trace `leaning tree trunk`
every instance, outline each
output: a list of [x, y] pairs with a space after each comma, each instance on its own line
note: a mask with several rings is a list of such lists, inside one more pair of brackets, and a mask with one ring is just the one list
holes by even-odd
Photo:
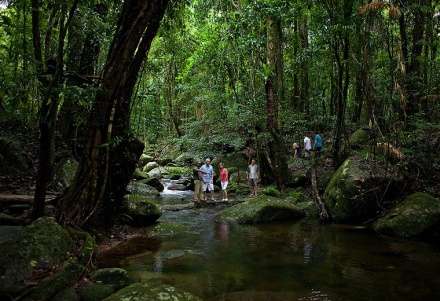
[[141, 1], [135, 0], [125, 0], [114, 39], [110, 48], [100, 90], [96, 97], [88, 122], [85, 139], [84, 151], [73, 182], [66, 194], [62, 199], [58, 217], [59, 221], [65, 224], [70, 223], [80, 227], [89, 226], [101, 226], [112, 222], [115, 214], [120, 213], [124, 207], [123, 198], [126, 187], [134, 171], [137, 161], [143, 150], [143, 144], [129, 133], [129, 124], [131, 100], [138, 74], [143, 61], [146, 57], [164, 14], [168, 0]]

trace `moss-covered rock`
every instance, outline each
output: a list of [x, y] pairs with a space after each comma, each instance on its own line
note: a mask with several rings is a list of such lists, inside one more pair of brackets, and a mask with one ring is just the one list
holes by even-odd
[[154, 177], [159, 178], [165, 175], [176, 174], [185, 175], [183, 174], [188, 174], [191, 172], [192, 168], [186, 167], [173, 166], [169, 166], [163, 167], [164, 166], [160, 166], [153, 169], [148, 172], [149, 177]]
[[369, 132], [363, 129], [360, 129], [356, 131], [350, 136], [349, 141], [352, 148], [357, 149], [361, 149], [365, 147], [366, 146], [371, 144], [371, 139], [369, 135]]
[[385, 201], [386, 193], [393, 191], [396, 181], [395, 179], [387, 177], [384, 168], [379, 165], [375, 165], [367, 161], [361, 161], [353, 157], [346, 160], [338, 169], [333, 176], [325, 191], [323, 199], [326, 206], [330, 214], [334, 221], [339, 222], [362, 223], [374, 217], [379, 208], [378, 204], [380, 200]]
[[149, 163], [150, 161], [151, 163], [154, 159], [153, 156], [143, 153], [140, 157], [138, 161], [138, 167], [142, 167]]
[[159, 164], [157, 162], [153, 161], [152, 162], [148, 162], [142, 169], [142, 171], [147, 173], [155, 168], [159, 167]]
[[128, 215], [132, 218], [129, 224], [135, 227], [142, 227], [146, 225], [149, 225], [153, 223], [162, 216], [162, 212], [159, 207], [152, 202], [146, 198], [136, 195], [127, 195], [126, 197], [128, 200]]
[[425, 193], [418, 192], [409, 196], [395, 207], [385, 216], [374, 223], [373, 227], [377, 232], [407, 238], [421, 235], [433, 227], [439, 225], [440, 221], [440, 200], [437, 199]]
[[332, 170], [328, 170], [323, 173], [317, 178], [317, 187], [319, 192], [322, 193], [324, 192], [331, 180], [335, 172]]
[[137, 283], [127, 287], [121, 290], [107, 298], [103, 301], [119, 301], [123, 300], [130, 301], [142, 301], [146, 300], [151, 301], [161, 301], [165, 300], [186, 301], [200, 301], [203, 300], [187, 292], [174, 287], [169, 285], [157, 283], [151, 282], [153, 283]]
[[361, 162], [353, 158], [349, 158], [338, 168], [327, 187], [323, 198], [326, 206], [333, 220], [337, 222], [362, 223], [372, 218], [378, 209], [378, 199], [383, 199], [383, 192], [389, 187], [390, 179], [385, 178], [385, 172], [378, 166], [373, 166], [367, 162]]
[[20, 231], [15, 239], [7, 241], [0, 246], [0, 291], [15, 283], [23, 280], [31, 276], [34, 270], [43, 267], [60, 263], [67, 253], [71, 251], [73, 246], [73, 241], [65, 229], [58, 224], [51, 218], [44, 217], [37, 220], [27, 227]]
[[154, 187], [144, 183], [135, 181], [131, 181], [129, 185], [127, 186], [127, 190], [131, 192], [131, 195], [128, 195], [130, 199], [130, 196], [137, 196], [145, 198], [152, 197], [160, 197], [160, 192], [155, 188]]
[[294, 220], [303, 217], [304, 213], [296, 206], [285, 200], [275, 198], [264, 195], [261, 195], [256, 198], [236, 205], [226, 209], [219, 216], [227, 220], [236, 222], [240, 224], [244, 224], [266, 222], [284, 220]]

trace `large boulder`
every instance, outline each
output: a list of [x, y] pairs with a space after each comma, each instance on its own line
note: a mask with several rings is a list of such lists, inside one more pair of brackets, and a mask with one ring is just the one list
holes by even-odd
[[256, 198], [233, 206], [223, 211], [220, 215], [224, 219], [242, 224], [245, 224], [286, 220], [295, 220], [304, 217], [304, 212], [290, 202], [285, 200], [267, 196], [265, 195], [261, 195]]
[[128, 209], [129, 207], [128, 214], [131, 218], [130, 225], [134, 227], [141, 227], [152, 224], [161, 217], [162, 213], [159, 207], [157, 206], [149, 200], [140, 196], [136, 195], [127, 195]]
[[29, 226], [18, 232], [17, 236], [12, 239], [4, 241], [0, 246], [0, 292], [16, 283], [24, 280], [31, 276], [34, 270], [58, 264], [65, 258], [66, 254], [72, 250], [73, 245], [73, 241], [66, 230], [58, 224], [52, 218], [42, 217], [34, 222]]
[[355, 149], [361, 149], [371, 144], [371, 139], [369, 133], [369, 131], [362, 129], [360, 129], [356, 131], [349, 137], [350, 146]]
[[203, 300], [198, 297], [187, 292], [177, 288], [166, 284], [157, 283], [153, 282], [147, 283], [136, 283], [130, 286], [126, 287], [114, 294], [103, 300], [106, 301], [119, 301], [123, 300], [140, 301], [144, 300], [155, 301], [169, 300], [190, 301], [199, 301]]
[[142, 167], [146, 165], [148, 163], [154, 160], [154, 158], [150, 155], [143, 153], [140, 157], [138, 161], [138, 167]]
[[160, 197], [160, 192], [155, 188], [147, 184], [140, 182], [135, 181], [131, 181], [129, 185], [128, 184], [127, 189], [131, 194], [140, 196], [145, 197]]
[[373, 166], [368, 162], [359, 161], [355, 158], [349, 158], [340, 166], [333, 176], [325, 191], [323, 198], [326, 206], [332, 218], [336, 222], [361, 223], [373, 218], [379, 208], [378, 201], [384, 199], [385, 190], [391, 192], [393, 185], [391, 180], [385, 176], [385, 171], [379, 166]]
[[391, 210], [382, 218], [373, 224], [373, 229], [380, 233], [407, 238], [422, 235], [434, 227], [439, 226], [440, 222], [440, 200], [437, 199], [425, 193], [418, 192], [409, 196]]

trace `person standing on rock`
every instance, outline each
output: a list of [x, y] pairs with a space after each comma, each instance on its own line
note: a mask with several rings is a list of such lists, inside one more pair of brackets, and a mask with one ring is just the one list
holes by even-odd
[[203, 180], [203, 173], [201, 169], [200, 168], [202, 164], [201, 161], [197, 161], [193, 170], [194, 188], [194, 202], [198, 204], [200, 204], [201, 201], [203, 196], [203, 184], [202, 186]]
[[248, 167], [247, 177], [251, 191], [251, 196], [256, 196], [257, 194], [257, 184], [259, 177], [259, 168], [257, 164], [256, 163], [255, 159], [253, 159], [252, 158], [251, 163]]
[[228, 180], [228, 172], [226, 168], [224, 167], [224, 163], [219, 163], [220, 176], [222, 193], [222, 201], [227, 202], [228, 200], [227, 192]]
[[211, 162], [210, 158], [206, 158], [205, 163], [201, 168], [201, 169], [203, 173], [203, 194], [205, 202], [206, 200], [206, 190], [210, 191], [211, 197], [211, 201], [215, 201], [214, 196], [214, 187], [213, 183], [214, 173], [213, 168], [210, 164]]

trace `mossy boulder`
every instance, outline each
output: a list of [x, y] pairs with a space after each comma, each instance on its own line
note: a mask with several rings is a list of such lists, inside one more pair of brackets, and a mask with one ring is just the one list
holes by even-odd
[[317, 178], [317, 186], [318, 190], [320, 193], [324, 193], [333, 176], [335, 172], [332, 170], [328, 170], [324, 172]]
[[405, 238], [418, 236], [424, 234], [432, 228], [438, 226], [440, 222], [440, 200], [437, 199], [428, 194], [420, 192], [418, 192], [409, 196], [391, 210], [382, 218], [373, 224], [373, 229], [378, 232], [384, 234], [392, 235]]
[[378, 166], [373, 166], [367, 162], [361, 162], [354, 158], [349, 158], [340, 166], [333, 176], [326, 189], [323, 198], [330, 215], [335, 222], [362, 223], [374, 217], [378, 207], [378, 200], [384, 198], [384, 192], [390, 185], [390, 179], [385, 177], [385, 171]]
[[155, 159], [152, 156], [147, 154], [143, 153], [140, 157], [138, 161], [138, 167], [142, 167], [149, 163], [150, 162], [151, 162]]
[[131, 217], [130, 225], [134, 227], [141, 227], [152, 224], [160, 218], [162, 214], [160, 208], [149, 200], [143, 197], [136, 195], [127, 195], [126, 197], [128, 200], [128, 207], [129, 209], [127, 214]]
[[152, 198], [156, 197], [160, 197], [160, 193], [156, 188], [144, 183], [141, 181], [131, 181], [129, 185], [127, 187], [128, 191], [133, 195], [140, 196], [146, 198], [150, 197]]
[[179, 174], [181, 175], [190, 173], [192, 169], [187, 168], [185, 167], [173, 166], [169, 166], [163, 167], [165, 166], [160, 166], [153, 169], [148, 172], [149, 177], [154, 177], [159, 178], [163, 176], [167, 176], [173, 174]]
[[264, 195], [261, 195], [253, 199], [236, 205], [226, 209], [219, 215], [224, 219], [242, 224], [258, 223], [285, 220], [295, 220], [304, 216], [304, 213], [297, 207], [288, 201]]
[[123, 300], [132, 301], [142, 301], [146, 300], [151, 301], [176, 300], [181, 301], [201, 301], [202, 299], [192, 294], [182, 290], [169, 285], [158, 283], [152, 282], [147, 283], [136, 283], [130, 286], [126, 287], [114, 294], [103, 300], [106, 301], [119, 301]]
[[349, 139], [350, 145], [352, 148], [357, 149], [361, 149], [370, 144], [371, 144], [371, 139], [368, 131], [363, 129], [359, 129], [352, 134]]
[[34, 270], [48, 266], [59, 264], [65, 258], [66, 254], [72, 250], [73, 245], [73, 241], [66, 230], [56, 223], [53, 218], [43, 217], [33, 222], [32, 224], [20, 231], [14, 239], [10, 239], [0, 245], [0, 291], [31, 276]]
[[153, 161], [152, 162], [148, 162], [142, 169], [143, 172], [147, 172], [147, 173], [155, 168], [159, 167], [159, 164], [157, 162]]

